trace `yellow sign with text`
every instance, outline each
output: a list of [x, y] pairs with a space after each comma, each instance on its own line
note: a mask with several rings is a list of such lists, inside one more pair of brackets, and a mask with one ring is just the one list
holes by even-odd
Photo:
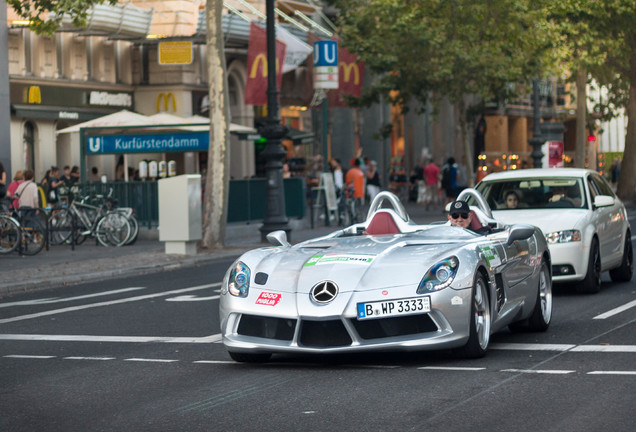
[[166, 42], [159, 42], [158, 47], [158, 61], [160, 65], [180, 65], [191, 64], [193, 60], [192, 41], [168, 41]]

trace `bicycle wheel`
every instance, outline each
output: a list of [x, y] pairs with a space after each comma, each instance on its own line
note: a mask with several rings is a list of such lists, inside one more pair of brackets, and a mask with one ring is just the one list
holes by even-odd
[[126, 216], [118, 212], [111, 212], [106, 214], [99, 222], [96, 229], [96, 235], [98, 242], [104, 246], [121, 246], [125, 244], [131, 232], [131, 226]]
[[72, 219], [73, 217], [70, 211], [66, 209], [62, 209], [53, 213], [50, 219], [50, 241], [52, 245], [58, 245], [67, 241], [70, 237], [72, 233]]
[[17, 248], [20, 231], [18, 222], [14, 219], [5, 215], [0, 215], [0, 254], [6, 254], [11, 252]]
[[139, 225], [137, 220], [135, 216], [131, 214], [127, 218], [131, 226], [131, 231], [128, 239], [125, 244], [130, 245], [135, 243], [138, 237], [139, 231]]
[[37, 219], [33, 218], [25, 218], [20, 228], [21, 232], [21, 238], [20, 253], [24, 255], [35, 255], [41, 251], [44, 246], [46, 238], [45, 229], [41, 222]]

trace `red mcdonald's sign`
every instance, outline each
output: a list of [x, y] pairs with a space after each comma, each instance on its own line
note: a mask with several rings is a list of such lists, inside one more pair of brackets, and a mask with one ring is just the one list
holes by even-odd
[[339, 44], [338, 54], [339, 64], [339, 85], [338, 89], [329, 92], [329, 105], [345, 107], [346, 105], [342, 96], [347, 94], [358, 98], [361, 94], [364, 69], [364, 62], [358, 62], [358, 58], [345, 49]]
[[[253, 22], [250, 25], [250, 34], [248, 50], [247, 67], [247, 75], [244, 100], [245, 104], [254, 105], [267, 105], [267, 89], [268, 85], [267, 80], [267, 48], [266, 31]], [[286, 53], [286, 45], [277, 39], [276, 42], [276, 57], [277, 85], [279, 90], [282, 82], [282, 66]]]

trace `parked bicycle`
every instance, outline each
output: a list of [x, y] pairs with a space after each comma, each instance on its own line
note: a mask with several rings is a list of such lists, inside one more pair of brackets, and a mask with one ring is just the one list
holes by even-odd
[[40, 252], [43, 248], [47, 239], [46, 230], [46, 215], [43, 209], [24, 208], [17, 210], [10, 208], [10, 202], [5, 199], [0, 206], [0, 248], [0, 253], [4, 254], [9, 253], [17, 249], [21, 255], [34, 255]]
[[346, 186], [343, 191], [340, 197], [339, 210], [340, 222], [341, 226], [349, 226], [362, 221], [363, 216], [362, 213], [362, 200], [359, 198], [354, 198], [354, 188], [351, 186]]
[[101, 201], [98, 205], [90, 203], [92, 196], [87, 196], [79, 200], [75, 200], [66, 208], [59, 209], [53, 212], [50, 219], [51, 233], [51, 244], [59, 244], [70, 241], [80, 245], [88, 237], [95, 237], [102, 246], [122, 246], [129, 240], [132, 231], [130, 222], [124, 211], [114, 210], [109, 210], [114, 200], [110, 197], [96, 196], [95, 198]]

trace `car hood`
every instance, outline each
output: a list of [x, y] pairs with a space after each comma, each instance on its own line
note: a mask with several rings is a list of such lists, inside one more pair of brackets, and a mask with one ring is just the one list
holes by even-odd
[[508, 224], [522, 223], [529, 224], [539, 227], [544, 234], [559, 231], [578, 228], [581, 222], [585, 218], [588, 211], [585, 209], [566, 209], [561, 208], [557, 209], [543, 209], [521, 210], [493, 210], [493, 217], [498, 220]]
[[289, 248], [269, 248], [248, 252], [240, 258], [250, 269], [253, 276], [259, 273], [267, 274], [267, 281], [262, 286], [253, 285], [258, 288], [287, 292], [307, 293], [317, 284], [327, 280], [335, 282], [342, 292], [369, 290], [409, 285], [417, 286], [430, 267], [439, 261], [453, 255], [458, 255], [462, 249], [475, 248], [476, 242], [459, 239], [451, 242], [440, 242], [396, 235], [397, 236], [366, 236], [317, 240], [305, 242]]

